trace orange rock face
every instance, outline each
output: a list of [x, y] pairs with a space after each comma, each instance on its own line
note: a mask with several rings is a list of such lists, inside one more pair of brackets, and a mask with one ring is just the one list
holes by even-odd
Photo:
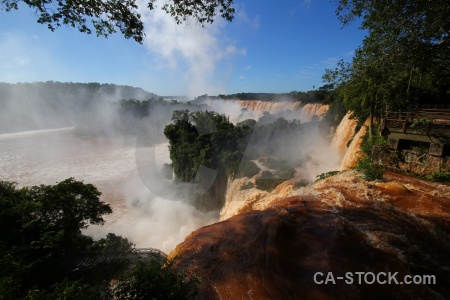
[[[367, 183], [350, 172], [326, 179], [303, 191], [303, 196], [296, 196], [275, 200], [264, 210], [246, 212], [221, 222], [198, 229], [174, 250], [171, 256], [178, 255], [177, 267], [198, 274], [202, 279], [199, 299], [444, 299], [450, 296], [450, 220], [449, 187], [421, 181], [393, 173], [387, 173], [385, 177], [392, 181], [384, 183]], [[398, 282], [403, 281], [405, 275], [433, 275], [436, 279], [436, 284], [399, 285], [393, 281], [389, 284], [366, 284], [364, 275], [359, 275], [355, 272], [371, 272], [376, 275], [390, 272]], [[329, 271], [335, 280], [325, 283]], [[353, 280], [352, 285], [345, 282], [350, 273]], [[366, 281], [373, 279], [369, 273]], [[380, 276], [382, 280], [389, 277]], [[360, 284], [358, 276], [362, 276]]]

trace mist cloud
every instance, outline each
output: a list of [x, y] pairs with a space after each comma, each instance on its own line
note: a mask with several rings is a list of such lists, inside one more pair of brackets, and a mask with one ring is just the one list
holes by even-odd
[[167, 68], [176, 72], [181, 72], [183, 78], [186, 83], [187, 87], [186, 93], [191, 97], [197, 96], [203, 94], [219, 94], [224, 92], [225, 88], [222, 80], [216, 73], [218, 65], [237, 55], [245, 55], [247, 51], [235, 45], [233, 41], [226, 39], [223, 35], [223, 29], [225, 25], [225, 21], [217, 18], [213, 24], [208, 24], [206, 28], [203, 28], [193, 20], [187, 22], [187, 24], [177, 25], [173, 18], [160, 9], [150, 11], [141, 4], [140, 11], [144, 23], [146, 36], [144, 40], [144, 44], [150, 52], [157, 56], [157, 67], [161, 69]]
[[39, 43], [35, 43], [36, 39], [22, 34], [6, 32], [0, 33], [0, 66], [2, 70], [0, 77], [0, 81], [15, 82], [23, 82], [29, 80], [26, 78], [31, 78], [37, 74], [45, 74], [47, 70], [53, 68], [53, 64], [44, 50], [40, 47]]

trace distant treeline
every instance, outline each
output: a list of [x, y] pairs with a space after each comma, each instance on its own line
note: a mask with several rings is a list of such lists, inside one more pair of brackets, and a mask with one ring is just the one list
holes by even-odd
[[87, 99], [92, 99], [96, 97], [100, 94], [107, 97], [111, 97], [115, 100], [135, 98], [136, 99], [144, 100], [158, 97], [156, 94], [148, 92], [140, 88], [125, 85], [90, 83], [79, 83], [51, 81], [47, 81], [45, 82], [21, 83], [12, 84], [0, 82], [0, 99], [6, 99], [17, 96], [18, 93], [25, 93], [42, 97], [53, 98], [57, 98], [60, 94], [64, 94], [70, 97], [75, 97], [82, 96]]
[[222, 94], [215, 96], [202, 95], [196, 98], [197, 101], [200, 101], [208, 99], [215, 100], [215, 99], [234, 100], [249, 100], [272, 101], [296, 101], [304, 103], [321, 103], [328, 104], [333, 101], [333, 86], [329, 84], [318, 88], [317, 90], [313, 90], [304, 92], [298, 91], [294, 91], [287, 93], [239, 93], [226, 95]]
[[170, 122], [173, 111], [183, 109], [199, 110], [206, 109], [207, 105], [195, 104], [188, 102], [181, 102], [174, 100], [165, 100], [160, 98], [156, 99], [141, 100], [133, 99], [124, 99], [101, 106], [98, 106], [84, 114], [76, 125], [76, 133], [85, 136], [135, 136], [144, 132], [155, 142], [160, 142], [164, 138], [163, 133], [163, 129]]
[[53, 128], [71, 126], [75, 126], [85, 112], [89, 112], [99, 105], [108, 102], [114, 102], [123, 99], [132, 99], [143, 100], [159, 97], [155, 94], [147, 92], [140, 88], [111, 84], [89, 83], [67, 83], [49, 81], [45, 82], [25, 83], [10, 84], [8, 83], [0, 83], [0, 133]]

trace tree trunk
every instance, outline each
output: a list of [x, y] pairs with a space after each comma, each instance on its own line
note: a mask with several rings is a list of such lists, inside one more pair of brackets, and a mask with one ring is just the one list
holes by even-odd
[[371, 101], [370, 106], [369, 123], [369, 127], [368, 129], [369, 133], [369, 137], [372, 137], [373, 131], [373, 123], [374, 107], [374, 102]]

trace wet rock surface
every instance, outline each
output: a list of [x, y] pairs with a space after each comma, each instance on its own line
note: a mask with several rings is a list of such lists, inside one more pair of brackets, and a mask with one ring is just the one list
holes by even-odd
[[[221, 222], [201, 228], [194, 232], [172, 252], [171, 256], [179, 256], [177, 267], [198, 274], [202, 279], [199, 299], [426, 299], [447, 299], [450, 295], [450, 222], [449, 187], [389, 172], [385, 176], [388, 182], [365, 182], [353, 173], [349, 172], [322, 181], [311, 187], [297, 191], [298, 196], [276, 199], [265, 209], [243, 213]], [[389, 273], [396, 274], [395, 279], [400, 283], [406, 275], [435, 275], [436, 284], [397, 284], [393, 279], [389, 284]], [[376, 275], [383, 272], [387, 274], [378, 278], [386, 284], [370, 283]], [[346, 282], [346, 274], [352, 274], [353, 283]], [[362, 275], [360, 283], [357, 272], [370, 272], [369, 275]], [[335, 281], [325, 282], [330, 271]], [[316, 280], [323, 281], [320, 285], [313, 280], [317, 271]]]

